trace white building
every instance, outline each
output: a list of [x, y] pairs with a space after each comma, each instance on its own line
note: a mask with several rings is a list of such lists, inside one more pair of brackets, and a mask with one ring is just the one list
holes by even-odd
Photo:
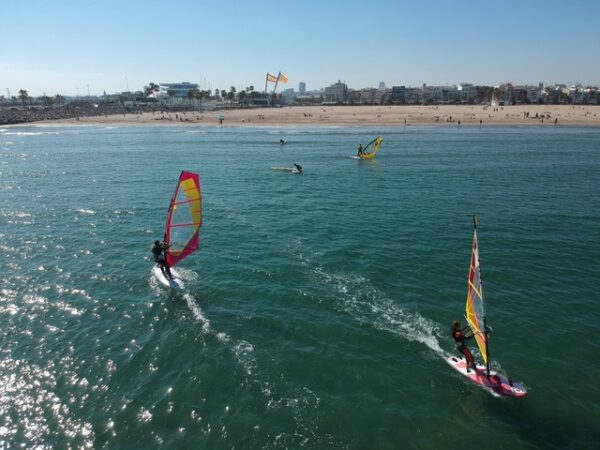
[[199, 90], [199, 85], [195, 83], [183, 82], [179, 83], [159, 83], [160, 88], [159, 95], [162, 97], [167, 96], [175, 100], [182, 99], [187, 99], [187, 95], [190, 90]]
[[345, 102], [348, 98], [348, 88], [346, 84], [339, 81], [330, 86], [325, 88], [325, 102], [336, 102], [341, 103]]

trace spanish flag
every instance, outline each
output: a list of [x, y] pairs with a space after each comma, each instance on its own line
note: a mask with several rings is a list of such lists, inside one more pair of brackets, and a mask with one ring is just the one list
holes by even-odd
[[267, 74], [266, 78], [267, 82], [277, 82], [277, 77], [268, 73]]
[[287, 83], [288, 81], [288, 77], [281, 73], [279, 73], [278, 80], [283, 83]]

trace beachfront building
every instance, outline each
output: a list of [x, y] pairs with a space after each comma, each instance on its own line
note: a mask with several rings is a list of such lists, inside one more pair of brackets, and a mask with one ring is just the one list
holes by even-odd
[[330, 86], [325, 88], [325, 102], [330, 103], [343, 103], [347, 101], [348, 97], [348, 88], [346, 84], [339, 81]]
[[282, 104], [291, 105], [295, 103], [295, 99], [297, 95], [297, 94], [294, 89], [295, 88], [287, 88], [289, 89], [284, 89], [281, 93]]
[[456, 85], [456, 93], [454, 97], [450, 96], [450, 103], [469, 103], [467, 104], [473, 103], [475, 96], [476, 92], [476, 88], [473, 84], [467, 83], [463, 83]]
[[422, 85], [421, 102], [423, 104], [436, 104], [443, 103], [443, 88], [440, 86], [429, 86], [425, 84]]
[[325, 97], [324, 98], [324, 93], [321, 89], [321, 91], [308, 91], [303, 94], [297, 95], [295, 99], [295, 103], [299, 105], [316, 105], [320, 104], [324, 101]]
[[304, 82], [300, 82], [299, 85], [299, 94], [302, 95], [306, 93], [306, 83]]
[[366, 88], [358, 91], [358, 103], [365, 104], [382, 104], [384, 98], [385, 90], [376, 89], [374, 88]]
[[404, 86], [393, 86], [392, 88], [391, 95], [391, 99], [393, 103], [398, 104], [405, 104], [406, 102], [406, 87]]
[[158, 96], [163, 102], [168, 99], [169, 103], [174, 104], [180, 104], [189, 103], [188, 92], [193, 91], [199, 91], [199, 85], [195, 83], [185, 82], [178, 83], [159, 83], [160, 90]]

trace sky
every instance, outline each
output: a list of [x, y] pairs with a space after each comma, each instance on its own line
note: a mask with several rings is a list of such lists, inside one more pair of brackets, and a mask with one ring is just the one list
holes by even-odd
[[347, 0], [265, 1], [261, 0], [217, 1], [195, 0], [163, 1], [145, 0], [0, 0], [0, 95], [17, 95], [20, 88], [32, 95], [94, 95], [141, 89], [150, 82], [161, 83], [186, 81], [199, 83], [201, 89], [239, 89], [252, 85], [263, 91], [266, 72], [287, 74], [290, 82], [278, 88], [297, 88], [300, 81], [305, 82], [308, 90], [321, 89], [341, 79], [351, 88], [377, 87], [381, 80], [388, 86], [450, 85], [465, 82], [482, 85], [556, 83], [576, 83], [600, 85], [600, 0], [502, 0], [418, 0]]

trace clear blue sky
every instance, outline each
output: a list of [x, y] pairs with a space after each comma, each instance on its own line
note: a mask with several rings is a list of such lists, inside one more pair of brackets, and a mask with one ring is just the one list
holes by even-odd
[[6, 87], [16, 96], [19, 89], [27, 89], [31, 95], [63, 93], [67, 95], [80, 94], [98, 94], [140, 89], [148, 83], [187, 81], [202, 83], [202, 88], [223, 89], [253, 85], [262, 91], [266, 71], [276, 74], [280, 70], [290, 78], [287, 87], [298, 88], [298, 81], [305, 81], [308, 89], [319, 89], [340, 79], [353, 88], [376, 86], [382, 80], [388, 85], [454, 84], [465, 81], [480, 84], [558, 82], [600, 85], [600, 0], [503, 0], [430, 0], [408, 1], [397, 0], [245, 1], [167, 1], [3, 0], [0, 5], [0, 95], [6, 96]]

